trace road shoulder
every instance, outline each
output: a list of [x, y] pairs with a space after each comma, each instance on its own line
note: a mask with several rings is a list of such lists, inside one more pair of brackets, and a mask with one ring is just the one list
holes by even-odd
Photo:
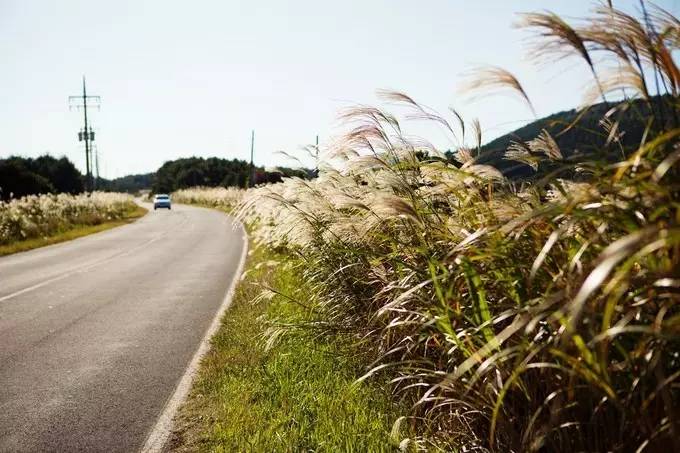
[[355, 384], [360, 373], [356, 361], [341, 354], [338, 345], [304, 335], [284, 338], [269, 349], [264, 336], [274, 319], [293, 322], [302, 320], [304, 310], [284, 297], [271, 295], [265, 288], [275, 288], [285, 294], [305, 290], [305, 285], [284, 256], [278, 256], [262, 248], [254, 248], [249, 256], [244, 277], [236, 289], [233, 302], [218, 331], [211, 342], [211, 349], [201, 362], [191, 391], [175, 418], [171, 436], [162, 451], [180, 452], [203, 451], [300, 451], [304, 450], [341, 451], [393, 451], [394, 446], [390, 444], [390, 432], [401, 411], [392, 402], [388, 391], [374, 383]]
[[223, 317], [230, 306], [238, 283], [243, 273], [248, 251], [248, 238], [243, 226], [238, 226], [242, 232], [243, 244], [239, 264], [221, 305], [204, 335], [202, 340], [173, 393], [167, 401], [158, 419], [148, 435], [141, 451], [145, 453], [153, 453], [163, 451], [171, 435], [174, 425], [174, 420], [181, 406], [185, 402], [199, 371], [202, 359], [209, 353], [212, 340], [220, 328]]

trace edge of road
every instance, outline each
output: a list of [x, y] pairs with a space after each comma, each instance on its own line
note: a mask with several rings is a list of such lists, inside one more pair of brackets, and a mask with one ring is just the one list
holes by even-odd
[[243, 242], [241, 257], [234, 277], [228, 288], [222, 303], [205, 333], [198, 347], [176, 387], [173, 393], [166, 402], [155, 424], [149, 432], [140, 452], [145, 453], [158, 453], [162, 451], [170, 436], [172, 430], [174, 417], [190, 391], [202, 358], [210, 350], [210, 341], [221, 325], [221, 321], [225, 313], [231, 304], [236, 287], [243, 273], [249, 248], [248, 237], [245, 227], [233, 217], [229, 216], [242, 232]]

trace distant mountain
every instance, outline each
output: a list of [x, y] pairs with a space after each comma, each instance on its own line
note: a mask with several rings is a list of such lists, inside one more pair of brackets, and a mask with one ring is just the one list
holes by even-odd
[[[652, 116], [647, 102], [640, 100], [629, 101], [626, 111], [616, 113], [609, 119], [619, 122], [618, 131], [623, 133], [619, 144], [614, 143], [606, 144], [608, 132], [601, 122], [605, 115], [615, 104], [608, 105], [601, 103], [592, 106], [586, 111], [569, 110], [553, 114], [535, 121], [510, 133], [497, 138], [483, 146], [477, 159], [477, 163], [493, 165], [512, 179], [535, 176], [535, 173], [528, 165], [505, 159], [504, 154], [512, 141], [526, 141], [536, 138], [543, 129], [547, 130], [555, 140], [565, 158], [579, 154], [586, 155], [609, 156], [620, 159], [622, 151], [626, 154], [639, 146], [646, 126], [645, 121]], [[678, 106], [672, 104], [673, 100], [669, 97], [656, 97], [651, 104], [657, 117], [663, 117], [667, 126], [673, 125], [677, 126]], [[576, 124], [568, 129], [577, 120]]]

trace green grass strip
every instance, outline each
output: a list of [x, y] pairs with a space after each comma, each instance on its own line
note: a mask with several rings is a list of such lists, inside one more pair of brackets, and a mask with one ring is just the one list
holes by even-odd
[[[400, 413], [386, 390], [374, 383], [353, 384], [361, 372], [357, 364], [350, 358], [339, 353], [340, 345], [315, 339], [304, 333], [282, 338], [272, 349], [266, 350], [262, 335], [267, 326], [265, 319], [278, 319], [290, 324], [305, 320], [304, 309], [280, 296], [267, 300], [256, 300], [262, 286], [271, 287], [284, 294], [304, 294], [305, 286], [292, 267], [285, 265], [285, 257], [273, 257], [262, 249], [255, 249], [249, 258], [246, 277], [237, 288], [233, 302], [212, 342], [212, 348], [203, 360], [191, 394], [175, 419], [175, 428], [169, 446], [170, 451], [214, 451], [221, 452], [244, 451], [310, 451], [325, 452], [394, 451], [395, 447], [390, 445], [390, 429]], [[272, 265], [271, 259], [278, 261], [279, 265]]]

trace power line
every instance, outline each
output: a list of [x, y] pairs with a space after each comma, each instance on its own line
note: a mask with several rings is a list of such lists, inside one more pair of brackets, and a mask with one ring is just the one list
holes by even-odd
[[[95, 137], [94, 131], [92, 129], [88, 124], [88, 118], [87, 113], [88, 105], [88, 101], [92, 102], [89, 106], [99, 109], [100, 105], [100, 96], [87, 96], [85, 75], [83, 77], [82, 95], [74, 96], [69, 96], [69, 108], [72, 109], [74, 108], [83, 110], [84, 126], [78, 134], [79, 141], [85, 141], [86, 181], [86, 191], [91, 191], [94, 187], [94, 183], [92, 177], [91, 165], [92, 159], [90, 142], [94, 141]], [[81, 103], [73, 104], [77, 101]]]

